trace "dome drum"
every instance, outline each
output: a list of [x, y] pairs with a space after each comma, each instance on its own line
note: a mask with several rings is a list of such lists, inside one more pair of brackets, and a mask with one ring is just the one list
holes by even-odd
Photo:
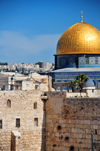
[[56, 60], [55, 58], [56, 65], [55, 63], [55, 69], [68, 68], [95, 68], [93, 67], [98, 68], [100, 67], [100, 54], [78, 54], [74, 55], [76, 54], [71, 55], [67, 54], [68, 55], [61, 55], [55, 56]]

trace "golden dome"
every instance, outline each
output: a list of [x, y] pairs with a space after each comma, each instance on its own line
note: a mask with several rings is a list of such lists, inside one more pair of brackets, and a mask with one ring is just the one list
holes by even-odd
[[66, 54], [85, 54], [83, 53], [88, 54], [100, 54], [100, 34], [99, 30], [98, 30], [94, 27], [91, 25], [84, 22], [80, 22], [76, 24], [67, 29], [62, 35], [59, 40], [57, 44], [57, 55]]

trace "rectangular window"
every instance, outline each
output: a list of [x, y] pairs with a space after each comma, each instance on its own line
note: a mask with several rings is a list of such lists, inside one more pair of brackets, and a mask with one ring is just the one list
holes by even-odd
[[85, 63], [88, 64], [89, 64], [89, 57], [86, 57], [85, 59]]
[[20, 127], [20, 118], [16, 118], [16, 127]]
[[92, 93], [94, 93], [94, 89], [92, 89]]
[[2, 129], [2, 120], [0, 120], [0, 129]]
[[28, 86], [28, 84], [25, 85]]
[[59, 58], [59, 65], [61, 65], [61, 58]]
[[69, 59], [67, 57], [66, 61], [66, 65], [69, 65]]
[[35, 89], [38, 89], [38, 85], [35, 85]]
[[38, 126], [38, 118], [34, 118], [34, 126]]

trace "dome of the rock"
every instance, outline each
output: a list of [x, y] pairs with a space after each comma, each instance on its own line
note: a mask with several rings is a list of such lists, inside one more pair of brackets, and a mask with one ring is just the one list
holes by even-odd
[[62, 35], [58, 41], [57, 46], [57, 55], [68, 54], [100, 54], [100, 34], [99, 30], [94, 27], [91, 25], [84, 22], [80, 22], [76, 24], [75, 24], [67, 29]]
[[53, 82], [67, 82], [71, 81], [76, 78], [79, 74], [86, 74], [90, 79], [85, 83], [84, 84], [85, 87], [91, 86], [92, 87], [100, 88], [100, 28], [99, 30], [97, 29], [93, 26], [87, 23], [83, 22], [83, 13], [81, 10], [81, 22], [75, 24], [68, 28], [61, 36], [58, 41], [57, 46], [55, 57], [55, 68], [52, 72], [51, 74], [52, 76]]

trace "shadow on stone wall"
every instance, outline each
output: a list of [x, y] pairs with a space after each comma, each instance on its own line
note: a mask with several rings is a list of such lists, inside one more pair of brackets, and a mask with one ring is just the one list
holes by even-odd
[[43, 103], [44, 103], [43, 112], [43, 118], [42, 131], [42, 140], [41, 147], [41, 151], [46, 151], [46, 108], [45, 107], [46, 99], [42, 99]]

